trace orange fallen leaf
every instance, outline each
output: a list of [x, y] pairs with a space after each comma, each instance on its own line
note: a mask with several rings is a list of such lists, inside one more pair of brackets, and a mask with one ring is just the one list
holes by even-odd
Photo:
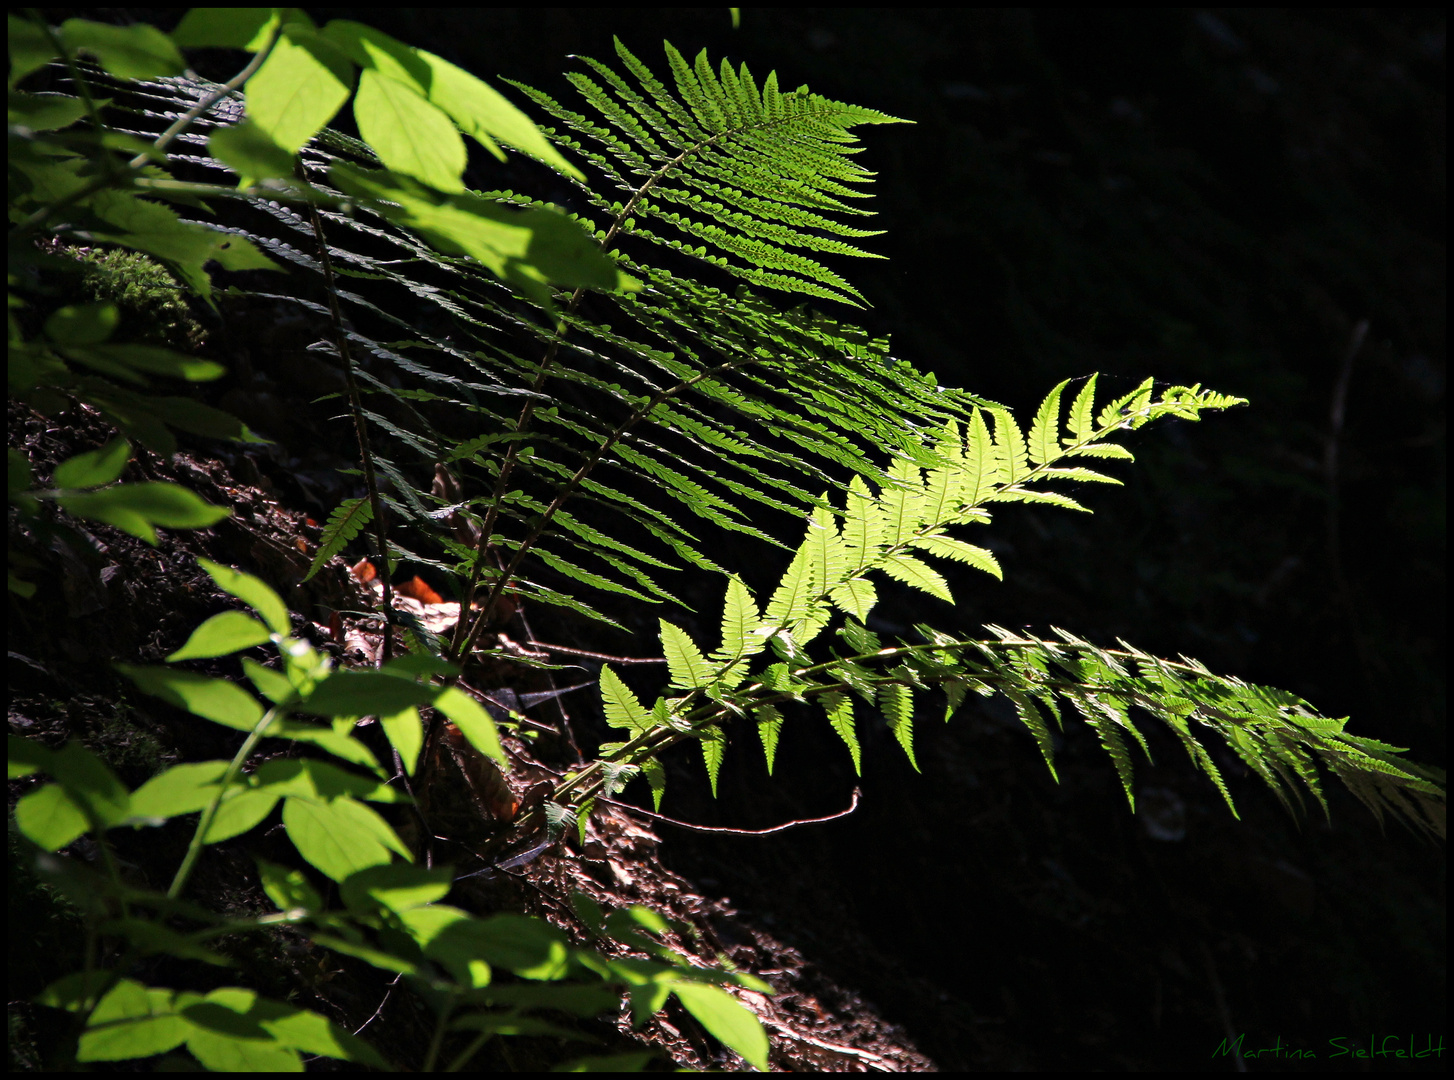
[[367, 559], [362, 559], [350, 568], [352, 574], [359, 582], [367, 584], [377, 578], [377, 571], [371, 562]]
[[443, 598], [417, 575], [410, 580], [394, 586], [395, 593], [411, 598], [426, 604], [439, 604], [444, 603]]

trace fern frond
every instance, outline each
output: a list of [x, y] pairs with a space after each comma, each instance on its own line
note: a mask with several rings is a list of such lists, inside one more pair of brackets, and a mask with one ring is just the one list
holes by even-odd
[[343, 550], [372, 519], [373, 508], [367, 497], [346, 501], [336, 508], [325, 523], [318, 548], [308, 572], [302, 580], [306, 582], [318, 573], [320, 569]]

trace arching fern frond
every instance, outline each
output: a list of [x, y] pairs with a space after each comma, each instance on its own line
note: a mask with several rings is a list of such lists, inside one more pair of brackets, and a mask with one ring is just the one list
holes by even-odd
[[860, 186], [874, 175], [852, 159], [861, 150], [850, 130], [857, 125], [905, 122], [880, 112], [797, 90], [780, 92], [774, 72], [759, 87], [744, 63], [736, 72], [725, 60], [715, 72], [702, 51], [691, 65], [668, 43], [665, 47], [674, 87], [665, 84], [617, 39], [616, 52], [636, 86], [598, 60], [582, 60], [598, 78], [579, 72], [567, 76], [599, 120], [572, 111], [537, 90], [520, 87], [569, 130], [560, 141], [603, 172], [626, 199], [615, 203], [582, 186], [594, 203], [617, 221], [612, 229], [706, 259], [753, 284], [860, 305], [862, 293], [809, 253], [877, 258], [841, 238], [858, 239], [877, 234], [839, 220], [869, 213], [847, 201], [866, 197]]

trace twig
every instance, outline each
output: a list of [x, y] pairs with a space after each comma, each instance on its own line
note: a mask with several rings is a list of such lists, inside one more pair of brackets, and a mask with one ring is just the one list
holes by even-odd
[[703, 826], [681, 821], [601, 796], [596, 796], [596, 800], [656, 820], [690, 830], [702, 832], [760, 836], [779, 832], [802, 825], [822, 823], [838, 819], [847, 816], [856, 810], [861, 796], [861, 789], [855, 786], [849, 807], [842, 811], [822, 817], [796, 820], [772, 827], [758, 830]]
[[402, 973], [396, 975], [394, 979], [389, 983], [389, 988], [372, 1016], [361, 1025], [353, 1034], [357, 1036], [375, 1020], [380, 1016], [392, 992], [392, 990], [399, 982], [402, 977]]
[[564, 653], [570, 655], [579, 656], [600, 661], [621, 664], [663, 664], [667, 662], [664, 657], [643, 658], [623, 657], [542, 642], [532, 636], [529, 640], [531, 644], [547, 651]]

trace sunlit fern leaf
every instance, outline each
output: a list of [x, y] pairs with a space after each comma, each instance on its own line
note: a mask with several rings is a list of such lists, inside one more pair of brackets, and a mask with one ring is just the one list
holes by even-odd
[[880, 688], [879, 706], [890, 729], [908, 757], [911, 764], [916, 771], [921, 771], [916, 761], [913, 744], [913, 700], [911, 687], [897, 683], [888, 683]]
[[861, 752], [855, 728], [853, 699], [845, 694], [832, 692], [823, 695], [820, 700], [831, 726], [848, 748], [853, 761], [856, 774], [861, 775]]
[[[665, 47], [674, 87], [660, 79], [618, 40], [615, 48], [629, 78], [594, 60], [584, 61], [594, 74], [574, 73], [569, 79], [598, 119], [590, 119], [529, 88], [520, 87], [562, 124], [583, 156], [631, 197], [620, 209], [600, 199], [629, 235], [705, 258], [753, 284], [858, 304], [862, 294], [807, 252], [856, 256], [870, 255], [840, 238], [857, 239], [872, 234], [841, 219], [865, 213], [844, 200], [860, 199], [871, 173], [851, 159], [859, 149], [850, 129], [860, 125], [903, 122], [882, 113], [804, 92], [781, 93], [774, 74], [759, 87], [744, 65], [735, 71], [724, 62], [715, 72], [702, 52], [691, 65], [669, 44]], [[660, 225], [677, 231], [675, 237], [656, 231]]]
[[781, 712], [771, 705], [762, 705], [753, 713], [765, 756], [768, 775], [772, 774], [783, 718]]
[[307, 581], [317, 574], [321, 568], [342, 551], [372, 519], [373, 511], [371, 502], [366, 497], [344, 501], [330, 516], [324, 526], [317, 552], [303, 581]]

